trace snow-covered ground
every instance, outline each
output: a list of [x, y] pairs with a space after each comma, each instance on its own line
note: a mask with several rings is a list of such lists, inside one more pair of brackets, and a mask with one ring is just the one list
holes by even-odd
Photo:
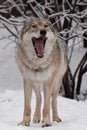
[[[34, 124], [31, 120], [31, 124], [30, 127], [18, 126], [16, 125], [22, 120], [23, 110], [23, 104], [24, 100], [23, 93], [23, 88], [22, 77], [17, 67], [17, 65], [15, 59], [15, 44], [10, 44], [10, 45], [6, 47], [6, 45], [10, 42], [6, 39], [0, 41], [0, 130], [27, 130], [32, 129], [30, 130], [39, 129], [37, 130], [45, 129], [54, 130], [52, 129], [59, 130], [87, 130], [87, 98], [85, 101], [81, 100], [79, 102], [75, 100], [71, 100], [60, 96], [58, 96], [58, 103], [59, 115], [63, 121], [60, 123], [53, 122], [51, 127], [43, 128], [41, 127], [42, 123], [36, 124]], [[75, 49], [74, 52], [73, 57], [71, 63], [73, 73], [78, 63], [83, 55], [85, 53], [86, 49], [78, 48], [79, 49]], [[81, 90], [81, 92], [87, 91], [87, 74], [85, 74], [82, 85]], [[33, 93], [32, 100], [32, 119], [35, 107], [35, 96]], [[0, 35], [5, 35], [3, 34], [7, 32], [2, 31], [0, 31]]]

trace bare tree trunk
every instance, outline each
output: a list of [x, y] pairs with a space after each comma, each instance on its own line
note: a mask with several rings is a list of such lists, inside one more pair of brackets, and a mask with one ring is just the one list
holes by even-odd
[[85, 32], [83, 36], [84, 37], [83, 42], [83, 47], [87, 48], [87, 32]]
[[82, 80], [83, 75], [87, 72], [87, 64], [85, 64], [87, 60], [87, 52], [86, 52], [79, 64], [74, 75], [74, 80], [75, 78], [75, 77], [78, 71], [79, 71], [77, 85], [76, 90], [76, 94], [80, 94], [80, 91]]
[[65, 97], [73, 99], [74, 98], [73, 95], [74, 97], [73, 92], [73, 87], [72, 89], [73, 85], [73, 84], [72, 80], [73, 82], [72, 78], [73, 79], [71, 71], [69, 67], [68, 68], [68, 69], [64, 77], [63, 82], [65, 94]]

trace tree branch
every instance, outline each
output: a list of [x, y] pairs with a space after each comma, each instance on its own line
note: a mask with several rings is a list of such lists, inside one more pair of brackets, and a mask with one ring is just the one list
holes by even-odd
[[14, 33], [3, 23], [4, 27], [15, 37], [18, 39], [18, 36]]

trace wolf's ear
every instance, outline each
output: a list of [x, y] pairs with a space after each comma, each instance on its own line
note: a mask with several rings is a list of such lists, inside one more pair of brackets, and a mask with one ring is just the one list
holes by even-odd
[[45, 20], [49, 21], [49, 17], [50, 16], [46, 15], [44, 16]]
[[30, 22], [28, 21], [30, 20], [24, 20], [23, 22], [23, 26], [28, 27]]

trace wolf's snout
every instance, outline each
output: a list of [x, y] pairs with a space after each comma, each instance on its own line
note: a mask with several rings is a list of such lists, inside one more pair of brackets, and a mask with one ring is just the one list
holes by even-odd
[[42, 36], [45, 36], [47, 32], [45, 31], [47, 30], [41, 30], [40, 33]]

